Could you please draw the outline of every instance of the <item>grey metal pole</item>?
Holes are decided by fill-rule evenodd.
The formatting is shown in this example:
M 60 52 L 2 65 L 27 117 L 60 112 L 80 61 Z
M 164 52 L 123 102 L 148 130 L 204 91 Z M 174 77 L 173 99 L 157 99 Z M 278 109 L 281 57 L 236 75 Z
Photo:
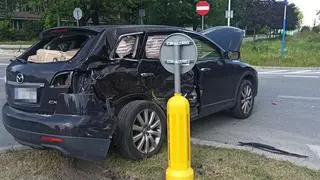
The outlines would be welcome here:
M 228 26 L 230 26 L 231 16 L 231 0 L 229 0 L 228 5 Z
M 180 73 L 180 66 L 179 62 L 180 58 L 180 47 L 179 45 L 175 45 L 174 48 L 174 65 L 175 71 L 174 75 L 175 83 L 175 93 L 180 93 L 181 91 L 180 82 L 180 78 L 181 74 Z
M 202 16 L 202 30 L 204 30 L 204 16 Z
M 79 20 L 77 20 L 77 27 L 79 27 Z

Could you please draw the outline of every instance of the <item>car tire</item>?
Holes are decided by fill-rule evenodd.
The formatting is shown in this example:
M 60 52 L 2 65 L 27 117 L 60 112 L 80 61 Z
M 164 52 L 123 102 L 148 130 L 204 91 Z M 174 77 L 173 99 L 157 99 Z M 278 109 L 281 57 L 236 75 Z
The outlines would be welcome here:
M 236 98 L 236 102 L 235 106 L 231 109 L 231 115 L 236 118 L 240 119 L 244 119 L 248 118 L 251 114 L 253 109 L 254 103 L 254 87 L 251 81 L 247 80 L 243 80 L 240 85 Z
M 116 143 L 121 155 L 127 158 L 136 160 L 150 157 L 155 154 L 159 152 L 164 142 L 166 135 L 166 117 L 164 112 L 159 106 L 154 103 L 149 101 L 140 100 L 131 102 L 124 106 L 120 111 L 118 115 L 119 119 L 117 130 L 116 139 L 117 143 Z

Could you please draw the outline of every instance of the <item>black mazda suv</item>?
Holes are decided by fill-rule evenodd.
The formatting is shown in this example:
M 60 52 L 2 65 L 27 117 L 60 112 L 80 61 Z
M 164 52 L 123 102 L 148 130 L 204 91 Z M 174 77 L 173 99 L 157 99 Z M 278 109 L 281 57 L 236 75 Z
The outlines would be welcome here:
M 234 117 L 243 119 L 251 116 L 258 87 L 257 72 L 249 65 L 240 60 L 240 48 L 243 37 L 243 31 L 233 27 L 215 27 L 200 32 L 196 32 L 177 27 L 149 25 L 125 25 L 121 26 L 61 27 L 44 31 L 40 35 L 40 40 L 18 57 L 12 60 L 6 71 L 6 102 L 2 109 L 3 123 L 8 132 L 21 144 L 35 148 L 50 148 L 55 149 L 69 156 L 87 160 L 99 160 L 106 157 L 111 142 L 113 142 L 124 157 L 139 159 L 151 156 L 158 153 L 165 139 L 166 131 L 166 102 L 174 93 L 173 75 L 163 68 L 159 60 L 159 50 L 166 37 L 173 33 L 183 33 L 191 37 L 197 46 L 198 58 L 195 67 L 181 77 L 181 86 L 183 95 L 189 100 L 192 120 L 207 116 L 216 112 L 227 110 Z

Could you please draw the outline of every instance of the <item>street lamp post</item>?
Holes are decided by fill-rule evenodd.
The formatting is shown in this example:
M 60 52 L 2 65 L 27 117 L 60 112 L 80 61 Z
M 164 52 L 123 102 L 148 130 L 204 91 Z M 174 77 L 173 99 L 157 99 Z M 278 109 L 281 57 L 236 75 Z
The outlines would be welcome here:
M 283 24 L 283 29 L 282 36 L 281 51 L 281 56 L 284 56 L 285 52 L 285 44 L 286 28 L 286 21 L 287 11 L 287 7 L 288 1 L 286 0 L 284 0 L 285 5 L 284 6 Z

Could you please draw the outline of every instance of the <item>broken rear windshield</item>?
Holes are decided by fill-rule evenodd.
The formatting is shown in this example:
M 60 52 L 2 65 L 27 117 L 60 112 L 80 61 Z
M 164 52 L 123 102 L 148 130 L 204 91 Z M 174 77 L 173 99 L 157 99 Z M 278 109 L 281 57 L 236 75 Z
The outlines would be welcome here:
M 26 56 L 27 61 L 37 63 L 45 63 L 54 62 L 67 61 L 73 58 L 77 53 L 85 44 L 89 38 L 90 37 L 88 35 L 80 34 L 77 35 L 73 35 L 54 37 L 40 41 L 38 45 L 34 48 L 31 51 L 27 57 Z

